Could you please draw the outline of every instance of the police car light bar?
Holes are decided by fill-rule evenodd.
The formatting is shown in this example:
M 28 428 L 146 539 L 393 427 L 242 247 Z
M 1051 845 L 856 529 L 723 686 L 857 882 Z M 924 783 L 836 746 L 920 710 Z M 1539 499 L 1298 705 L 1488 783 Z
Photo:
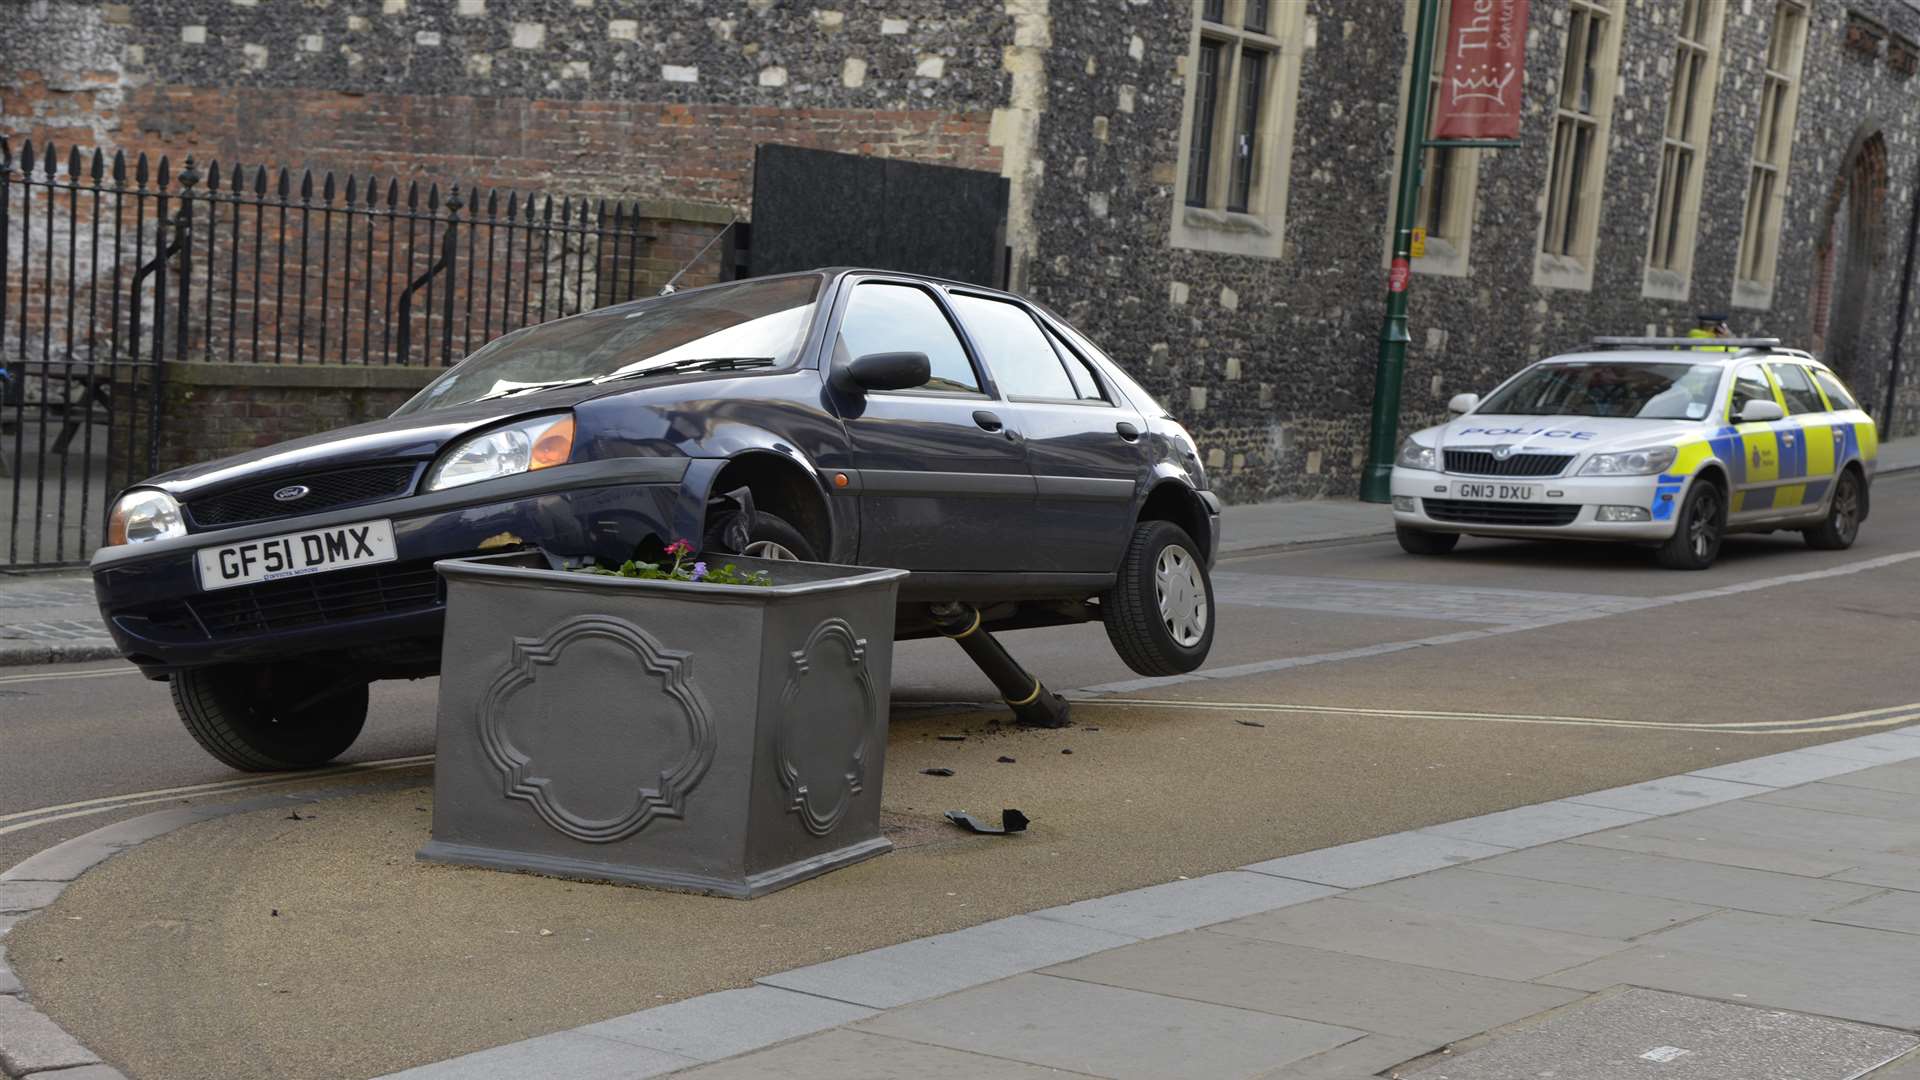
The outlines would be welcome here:
M 1591 339 L 1591 345 L 1596 349 L 1619 348 L 1667 348 L 1686 349 L 1734 347 L 1768 349 L 1781 347 L 1781 340 L 1773 337 L 1648 337 L 1601 336 Z

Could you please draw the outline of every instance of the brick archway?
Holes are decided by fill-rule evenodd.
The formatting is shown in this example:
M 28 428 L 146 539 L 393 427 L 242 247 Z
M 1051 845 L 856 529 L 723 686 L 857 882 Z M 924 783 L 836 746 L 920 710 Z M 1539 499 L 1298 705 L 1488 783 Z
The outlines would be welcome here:
M 1887 144 L 1878 129 L 1858 136 L 1832 186 L 1825 208 L 1826 225 L 1817 253 L 1811 315 L 1811 348 L 1853 384 L 1857 392 L 1870 395 L 1870 379 L 1860 354 L 1863 325 L 1871 309 L 1877 279 L 1874 273 L 1883 260 L 1886 244 L 1885 211 L 1888 183 Z

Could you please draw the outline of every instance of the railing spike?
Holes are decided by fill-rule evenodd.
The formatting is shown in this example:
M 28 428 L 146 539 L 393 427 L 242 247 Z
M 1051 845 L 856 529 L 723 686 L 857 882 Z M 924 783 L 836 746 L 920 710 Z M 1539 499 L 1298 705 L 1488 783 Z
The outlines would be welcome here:
M 31 138 L 27 138 L 23 145 L 21 160 L 23 172 L 30 177 L 34 169 L 37 158 Z
M 56 172 L 58 160 L 55 146 L 50 140 L 45 147 L 44 171 L 50 179 Z
M 82 172 L 82 155 L 77 145 L 71 147 L 68 159 L 68 174 L 70 179 L 78 179 Z
M 162 155 L 159 160 L 155 176 L 155 185 L 157 189 L 163 190 L 170 186 L 171 180 L 171 167 L 169 155 Z
M 518 193 L 510 190 L 506 211 L 506 218 L 509 223 L 513 222 L 516 218 L 518 206 Z
M 561 221 L 563 226 L 567 225 L 571 221 L 572 205 L 570 197 L 562 199 Z
M 303 172 L 300 188 L 300 196 L 303 203 L 311 201 L 313 191 L 313 180 L 311 170 L 306 168 Z
M 407 205 L 410 210 L 417 209 L 419 201 L 419 187 L 417 181 L 410 181 L 407 196 Z
M 324 175 L 322 186 L 322 198 L 324 203 L 330 206 L 335 198 L 336 186 L 334 174 L 330 171 Z
M 216 158 L 209 166 L 207 174 L 208 188 L 209 193 L 217 192 L 221 189 L 222 175 L 222 170 Z
M 281 167 L 278 172 L 276 184 L 276 193 L 283 201 L 291 196 L 291 177 L 287 168 Z
M 230 189 L 237 194 L 244 188 L 243 167 L 236 161 L 232 167 Z
M 440 200 L 439 192 L 437 182 L 430 185 L 427 202 L 428 211 L 435 211 L 439 208 Z
M 137 154 L 134 169 L 134 178 L 137 188 L 145 190 L 149 177 L 150 166 L 146 152 L 142 151 Z
M 106 170 L 105 154 L 101 149 L 96 147 L 92 156 L 90 168 L 90 176 L 96 187 L 101 184 Z
M 490 189 L 487 202 L 487 215 L 490 220 L 495 219 L 498 209 L 498 194 L 497 189 Z
M 552 218 L 553 205 L 550 193 L 545 199 L 542 217 L 543 223 L 551 224 Z
M 116 150 L 111 167 L 111 175 L 117 187 L 124 185 L 127 173 L 127 168 L 124 150 Z
M 388 187 L 386 202 L 389 210 L 398 205 L 399 197 L 398 193 L 399 191 L 397 178 L 391 178 Z
M 355 205 L 357 192 L 357 178 L 354 174 L 349 173 L 344 192 L 345 205 L 351 207 Z
M 13 162 L 13 158 L 10 139 L 0 134 L 0 169 L 11 169 Z
M 254 190 L 256 196 L 264 197 L 268 189 L 267 172 L 265 165 L 256 166 Z

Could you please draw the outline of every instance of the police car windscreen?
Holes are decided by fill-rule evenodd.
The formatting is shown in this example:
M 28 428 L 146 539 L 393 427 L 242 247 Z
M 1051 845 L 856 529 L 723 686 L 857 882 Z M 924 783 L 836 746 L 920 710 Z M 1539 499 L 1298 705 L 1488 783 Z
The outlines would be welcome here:
M 817 275 L 796 275 L 729 284 L 665 296 L 635 305 L 620 305 L 524 329 L 491 341 L 402 407 L 395 415 L 454 406 L 486 398 L 592 381 L 597 378 L 701 361 L 750 360 L 765 366 L 786 366 L 794 360 L 812 316 L 821 281 Z
M 1537 365 L 1495 393 L 1475 411 L 1479 414 L 1606 417 L 1701 420 L 1709 415 L 1722 371 L 1717 365 L 1601 363 L 1571 363 Z

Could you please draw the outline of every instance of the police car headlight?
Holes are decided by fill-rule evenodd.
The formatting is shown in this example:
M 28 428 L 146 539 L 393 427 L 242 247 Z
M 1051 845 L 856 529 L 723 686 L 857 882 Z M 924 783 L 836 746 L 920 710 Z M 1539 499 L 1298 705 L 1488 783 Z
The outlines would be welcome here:
M 1431 471 L 1438 471 L 1438 455 L 1435 448 L 1423 445 L 1409 438 L 1402 445 L 1397 461 L 1399 467 Z
M 544 416 L 495 429 L 461 442 L 443 456 L 430 472 L 424 490 L 435 491 L 527 472 L 567 463 L 571 459 L 574 424 L 570 414 Z
M 1677 449 L 1672 446 L 1625 452 L 1594 454 L 1580 470 L 1580 475 L 1609 476 L 1627 476 L 1648 475 L 1662 472 L 1672 465 L 1677 455 Z
M 129 492 L 118 500 L 111 511 L 108 525 L 106 546 L 116 546 L 162 540 L 185 535 L 187 531 L 179 503 L 170 495 L 162 491 L 148 489 Z

